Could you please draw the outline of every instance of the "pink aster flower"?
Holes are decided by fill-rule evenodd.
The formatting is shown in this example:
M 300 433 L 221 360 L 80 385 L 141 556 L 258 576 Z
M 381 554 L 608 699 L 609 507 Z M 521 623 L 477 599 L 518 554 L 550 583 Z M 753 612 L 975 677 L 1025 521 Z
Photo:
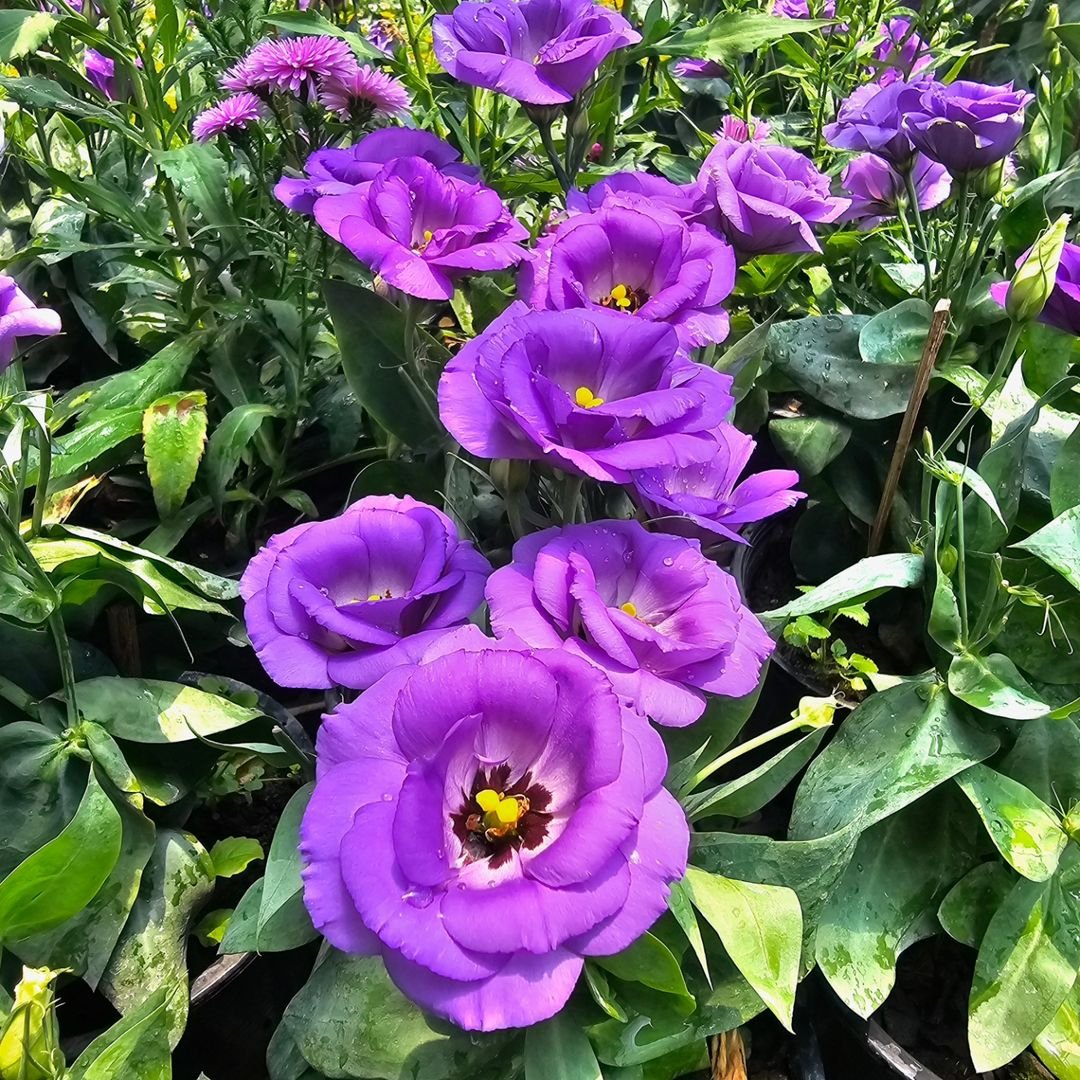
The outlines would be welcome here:
M 219 80 L 220 88 L 236 92 L 251 89 L 255 84 L 255 75 L 249 54 L 227 70 Z
M 198 141 L 205 142 L 232 129 L 244 129 L 250 124 L 260 119 L 263 114 L 263 105 L 254 93 L 244 91 L 226 99 L 202 112 L 194 120 L 191 128 L 193 137 Z
M 320 103 L 344 120 L 353 119 L 364 121 L 374 116 L 397 117 L 408 113 L 411 103 L 409 93 L 400 81 L 373 67 L 359 67 L 343 77 L 330 77 L 321 82 Z
M 248 63 L 251 80 L 249 88 L 264 86 L 270 89 L 309 98 L 314 96 L 318 80 L 347 79 L 358 68 L 351 50 L 344 41 L 328 36 L 303 36 L 265 41 L 255 46 L 242 65 Z

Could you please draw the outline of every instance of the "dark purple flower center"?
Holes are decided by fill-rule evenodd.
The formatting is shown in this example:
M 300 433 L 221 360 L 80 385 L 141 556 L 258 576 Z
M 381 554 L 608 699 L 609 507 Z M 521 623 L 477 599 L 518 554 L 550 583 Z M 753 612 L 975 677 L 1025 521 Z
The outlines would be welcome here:
M 531 772 L 526 772 L 514 782 L 510 782 L 511 766 L 504 764 L 490 770 L 478 769 L 468 794 L 463 792 L 461 808 L 450 816 L 454 833 L 461 843 L 466 864 L 482 859 L 488 859 L 490 868 L 495 869 L 505 864 L 515 850 L 536 848 L 545 838 L 552 815 L 546 812 L 551 800 L 551 793 L 542 785 L 533 781 Z

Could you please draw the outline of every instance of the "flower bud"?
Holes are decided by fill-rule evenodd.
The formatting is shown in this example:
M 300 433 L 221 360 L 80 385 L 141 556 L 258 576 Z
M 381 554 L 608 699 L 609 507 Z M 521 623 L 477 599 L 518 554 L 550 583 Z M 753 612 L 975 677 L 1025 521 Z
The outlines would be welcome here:
M 1040 235 L 1015 273 L 1008 288 L 1005 303 L 1006 312 L 1014 322 L 1026 322 L 1036 319 L 1041 313 L 1055 286 L 1057 272 L 1069 220 L 1069 215 L 1062 215 Z
M 55 1011 L 53 982 L 60 972 L 24 967 L 22 979 L 16 987 L 14 1004 L 0 1034 L 0 1080 L 61 1080 L 65 1072 L 65 1061 L 58 1044 L 59 1035 Z

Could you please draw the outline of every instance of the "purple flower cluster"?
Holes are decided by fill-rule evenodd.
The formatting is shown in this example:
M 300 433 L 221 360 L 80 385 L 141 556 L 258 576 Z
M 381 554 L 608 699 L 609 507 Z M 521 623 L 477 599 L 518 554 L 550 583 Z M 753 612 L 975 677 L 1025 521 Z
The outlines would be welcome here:
M 884 85 L 897 80 L 908 80 L 918 75 L 927 73 L 934 67 L 934 61 L 929 45 L 915 30 L 915 24 L 909 19 L 897 16 L 881 27 L 882 40 L 873 53 L 875 65 L 870 72 L 878 74 L 878 81 Z
M 29 336 L 51 336 L 61 332 L 62 327 L 59 315 L 49 308 L 38 308 L 22 291 L 12 277 L 0 273 L 0 373 L 10 365 L 14 357 L 18 338 Z

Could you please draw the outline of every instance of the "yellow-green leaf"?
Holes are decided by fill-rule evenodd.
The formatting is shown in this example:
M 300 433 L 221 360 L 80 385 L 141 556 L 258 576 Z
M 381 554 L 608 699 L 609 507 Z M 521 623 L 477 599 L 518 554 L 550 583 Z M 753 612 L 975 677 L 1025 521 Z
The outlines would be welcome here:
M 193 482 L 205 447 L 207 430 L 206 395 L 202 390 L 184 393 L 170 394 L 155 401 L 143 413 L 142 424 L 144 453 L 156 505 L 161 517 L 167 519 L 180 509 Z

